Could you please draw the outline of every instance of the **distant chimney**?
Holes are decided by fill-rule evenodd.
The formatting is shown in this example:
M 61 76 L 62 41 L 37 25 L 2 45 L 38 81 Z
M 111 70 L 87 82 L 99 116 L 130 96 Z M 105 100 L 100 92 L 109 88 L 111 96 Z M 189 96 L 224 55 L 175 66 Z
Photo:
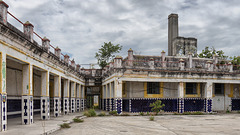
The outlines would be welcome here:
M 173 13 L 169 15 L 168 18 L 168 56 L 172 56 L 173 54 L 173 46 L 172 42 L 174 38 L 178 37 L 178 14 L 173 14 Z
M 7 15 L 8 7 L 9 7 L 5 2 L 1 0 L 0 3 L 0 22 L 1 22 L 6 25 L 7 23 Z
M 32 42 L 33 42 L 33 30 L 34 26 L 28 21 L 27 22 L 23 24 L 23 27 L 24 33 L 28 39 Z
M 48 54 L 49 53 L 50 45 L 50 40 L 47 38 L 45 36 L 42 40 L 42 46 L 46 51 L 47 49 Z

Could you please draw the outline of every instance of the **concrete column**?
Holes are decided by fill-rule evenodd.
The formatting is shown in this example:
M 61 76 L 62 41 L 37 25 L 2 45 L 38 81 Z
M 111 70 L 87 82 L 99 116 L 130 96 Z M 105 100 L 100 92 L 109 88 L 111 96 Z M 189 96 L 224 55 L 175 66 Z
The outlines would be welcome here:
M 81 111 L 84 111 L 85 101 L 84 103 L 85 99 L 84 101 L 85 97 L 85 89 L 84 85 L 81 85 Z
M 115 111 L 116 110 L 115 101 L 115 81 L 114 81 L 110 83 L 111 87 L 111 111 Z
M 60 98 L 61 96 L 61 76 L 54 76 L 54 116 L 57 117 L 60 115 L 61 111 L 61 102 L 60 104 L 61 100 Z
M 131 66 L 129 67 L 133 66 L 133 61 L 134 59 L 133 54 L 133 50 L 130 48 L 128 51 L 128 59 L 127 63 L 128 61 L 128 66 Z
M 104 102 L 106 98 L 106 92 L 105 85 L 103 85 L 102 88 L 102 96 L 103 94 L 102 100 L 103 98 L 102 105 L 102 110 L 105 110 L 105 107 L 104 107 L 106 104 Z
M 69 57 L 66 53 L 66 55 L 64 55 L 64 62 L 67 64 L 69 64 Z
M 75 100 L 76 106 L 76 111 L 79 112 L 80 110 L 80 84 L 76 84 L 76 102 Z
M 122 80 L 118 79 L 115 81 L 115 96 L 114 94 L 115 100 L 115 105 L 117 113 L 120 114 L 122 113 Z
M 207 71 L 213 71 L 213 65 L 212 61 L 207 61 Z
M 185 83 L 183 82 L 179 82 L 178 85 L 178 111 L 179 113 L 183 113 L 184 111 L 184 87 Z
M 228 64 L 228 66 L 229 72 L 233 72 L 233 65 L 230 61 Z
M 28 64 L 24 65 L 23 64 L 23 68 L 22 72 L 23 74 L 22 91 L 22 124 L 32 124 L 33 122 L 33 100 L 32 85 L 33 69 L 32 65 Z
M 75 70 L 76 66 L 74 59 L 71 61 L 71 65 Z
M 49 99 L 49 71 L 43 71 L 41 74 L 41 119 L 44 120 L 49 120 L 50 118 L 50 106 L 49 102 L 50 104 Z
M 63 111 L 65 115 L 68 114 L 69 114 L 69 85 L 70 81 L 66 79 L 64 79 L 64 87 L 63 98 L 64 96 L 63 101 L 63 108 L 64 106 Z
M 189 68 L 192 68 L 192 53 L 190 53 L 188 54 L 189 58 Z
M 55 49 L 54 53 L 60 60 L 61 58 L 61 49 L 57 46 Z
M 77 110 L 75 110 L 75 105 L 76 107 L 75 103 L 76 97 L 75 99 L 76 95 L 75 97 L 76 93 L 74 92 L 76 92 L 75 88 L 76 90 L 76 83 L 75 82 L 71 82 L 71 113 L 73 113 Z
M 114 68 L 122 68 L 122 57 L 120 56 L 118 56 L 114 58 Z
M 183 59 L 180 59 L 179 62 L 179 66 L 180 70 L 184 70 L 185 68 L 185 64 Z
M 32 42 L 33 42 L 33 30 L 34 26 L 28 21 L 27 22 L 23 24 L 23 29 L 24 33 L 28 39 L 29 40 Z
M 112 111 L 112 104 L 111 99 L 113 98 L 112 95 L 112 83 L 110 81 L 109 86 L 109 111 Z
M 50 40 L 48 38 L 44 37 L 42 40 L 42 45 L 43 49 L 45 49 L 49 54 L 50 44 Z
M 110 92 L 109 88 L 109 84 L 106 84 L 106 111 L 109 111 L 110 110 L 109 105 Z
M 0 22 L 1 22 L 6 25 L 7 25 L 7 15 L 8 7 L 9 7 L 4 1 L 0 1 Z
M 149 62 L 148 60 L 148 64 L 150 68 L 151 69 L 155 69 L 154 66 L 154 59 L 152 58 L 150 58 Z
M 165 68 L 166 68 L 166 63 L 165 58 L 166 56 L 165 51 L 162 51 L 161 53 L 162 63 L 162 67 Z
M 206 112 L 211 113 L 212 111 L 212 104 L 213 90 L 213 83 L 208 81 L 205 85 L 205 91 L 206 105 Z
M 0 81 L 1 79 L 0 86 L 0 131 L 6 131 L 7 129 L 7 101 L 6 84 L 6 54 L 5 52 L 1 52 L 0 55 Z
M 214 53 L 213 58 L 214 62 L 213 60 L 214 69 L 219 69 L 217 68 L 218 60 L 218 56 L 215 54 Z

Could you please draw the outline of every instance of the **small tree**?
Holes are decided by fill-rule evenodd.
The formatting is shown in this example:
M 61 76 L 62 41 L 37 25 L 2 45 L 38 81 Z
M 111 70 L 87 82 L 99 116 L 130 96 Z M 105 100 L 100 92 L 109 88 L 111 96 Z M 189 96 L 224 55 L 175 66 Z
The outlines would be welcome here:
M 213 58 L 213 57 L 215 54 L 219 56 L 217 57 L 220 57 L 222 59 L 226 59 L 229 57 L 223 54 L 225 53 L 221 50 L 217 51 L 214 47 L 209 48 L 211 47 L 206 46 L 204 50 L 201 50 L 203 51 L 199 54 L 197 55 L 201 58 Z
M 150 107 L 152 107 L 151 110 L 152 111 L 156 113 L 156 116 L 158 114 L 165 105 L 164 103 L 163 105 L 161 100 L 159 100 L 155 101 L 155 102 L 150 104 Z
M 102 68 L 103 68 L 116 56 L 113 54 L 118 53 L 121 51 L 122 47 L 123 46 L 118 45 L 120 44 L 115 45 L 114 46 L 111 42 L 107 43 L 104 42 L 104 46 L 103 44 L 97 53 L 96 52 L 95 58 L 97 58 L 99 66 Z

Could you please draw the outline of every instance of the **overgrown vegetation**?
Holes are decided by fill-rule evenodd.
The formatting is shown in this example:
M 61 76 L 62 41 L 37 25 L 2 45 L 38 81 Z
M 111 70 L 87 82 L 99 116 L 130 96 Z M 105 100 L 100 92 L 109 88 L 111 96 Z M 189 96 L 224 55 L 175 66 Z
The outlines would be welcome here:
M 139 115 L 144 116 L 144 113 L 142 112 L 140 112 Z
M 106 115 L 105 112 L 101 112 L 101 113 L 97 115 L 99 116 L 105 116 Z
M 88 117 L 92 117 L 96 116 L 96 113 L 94 109 L 89 109 L 89 110 L 84 112 L 84 115 Z
M 154 121 L 154 116 L 150 116 L 149 119 L 150 121 Z
M 75 118 L 72 120 L 77 123 L 81 123 L 85 121 L 83 119 Z
M 163 102 L 160 100 L 158 100 L 156 101 L 155 102 L 150 104 L 150 107 L 152 107 L 151 110 L 152 111 L 156 113 L 156 115 L 163 110 L 160 110 L 166 105 L 161 103 Z
M 70 128 L 71 127 L 68 123 L 64 123 L 59 126 L 62 128 Z
M 111 111 L 110 110 L 109 115 L 116 115 L 114 116 L 118 115 L 117 111 Z
M 221 50 L 218 50 L 218 51 L 213 47 L 209 48 L 211 47 L 206 46 L 204 50 L 202 50 L 202 51 L 199 55 L 198 53 L 198 57 L 203 58 L 213 58 L 214 55 L 218 55 L 217 56 L 221 58 L 219 59 L 226 59 L 229 57 L 223 54 L 225 53 Z
M 95 55 L 95 58 L 97 58 L 99 66 L 102 68 L 106 67 L 105 66 L 109 64 L 109 62 L 116 56 L 113 54 L 118 53 L 121 51 L 122 48 L 123 47 L 118 44 L 117 45 L 113 45 L 111 42 L 107 43 L 104 42 L 104 46 L 103 44 L 101 47 Z

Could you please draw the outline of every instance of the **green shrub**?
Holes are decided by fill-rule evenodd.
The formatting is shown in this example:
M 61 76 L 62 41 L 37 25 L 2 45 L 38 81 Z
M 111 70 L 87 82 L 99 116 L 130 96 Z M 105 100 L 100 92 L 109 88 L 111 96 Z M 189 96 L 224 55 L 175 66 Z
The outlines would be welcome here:
M 144 113 L 142 112 L 140 112 L 139 115 L 144 116 Z
M 161 103 L 163 102 L 160 100 L 156 100 L 155 102 L 150 104 L 150 107 L 152 107 L 151 110 L 152 111 L 156 113 L 156 116 L 161 110 L 162 112 L 161 108 L 162 108 L 166 105 Z
M 226 113 L 231 113 L 231 111 L 227 109 Z
M 101 112 L 101 113 L 97 115 L 99 116 L 105 116 L 106 115 L 105 112 Z
M 64 123 L 59 126 L 62 128 L 70 128 L 71 127 L 68 123 Z
M 84 115 L 88 117 L 92 117 L 96 116 L 96 113 L 94 109 L 89 109 L 88 111 L 84 112 Z
M 93 106 L 93 109 L 99 109 L 99 106 Z
M 78 118 L 74 118 L 73 121 L 77 123 L 80 123 L 85 121 L 83 120 Z
M 148 117 L 150 115 L 148 111 L 147 114 Z
M 117 111 L 111 111 L 110 110 L 109 115 L 118 115 Z
M 150 116 L 149 119 L 150 121 L 154 121 L 154 116 Z

